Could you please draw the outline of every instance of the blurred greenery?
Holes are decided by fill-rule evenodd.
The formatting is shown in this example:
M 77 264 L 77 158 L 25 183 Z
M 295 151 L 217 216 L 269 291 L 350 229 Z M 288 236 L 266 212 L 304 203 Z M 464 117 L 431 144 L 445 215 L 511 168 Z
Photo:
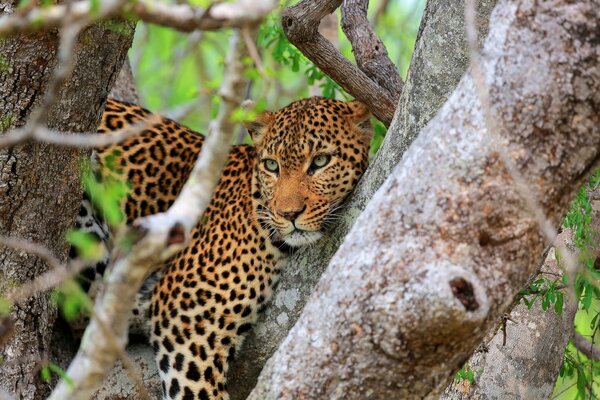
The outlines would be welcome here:
M 578 262 L 581 269 L 575 283 L 575 294 L 580 303 L 575 319 L 575 331 L 587 338 L 592 343 L 600 343 L 600 291 L 598 284 L 600 277 L 600 272 L 595 262 L 596 255 L 592 249 L 598 248 L 598 237 L 592 226 L 592 207 L 587 191 L 597 187 L 600 180 L 600 168 L 592 174 L 587 185 L 581 188 L 566 215 L 563 221 L 563 226 L 572 230 L 574 244 L 579 252 Z M 595 399 L 600 397 L 600 363 L 589 359 L 570 343 L 566 349 L 563 363 L 552 398 L 561 400 L 574 399 Z
M 188 34 L 183 34 L 159 26 L 139 24 L 130 56 L 142 104 L 151 110 L 169 111 L 190 110 L 181 121 L 199 132 L 206 132 L 208 123 L 218 110 L 218 100 L 214 95 L 221 81 L 229 34 L 229 30 Z M 278 13 L 274 13 L 259 28 L 257 46 L 263 66 L 261 70 L 250 66 L 247 76 L 249 81 L 248 97 L 256 101 L 263 100 L 267 109 L 273 110 L 278 109 L 297 99 L 309 96 L 309 86 L 315 86 L 317 94 L 332 98 L 347 99 L 352 98 L 309 61 L 286 39 L 280 24 Z M 390 0 L 384 12 L 379 14 L 375 28 L 385 44 L 391 59 L 399 68 L 403 77 L 406 75 L 425 2 L 425 0 Z M 349 60 L 354 61 L 351 46 L 339 27 L 339 49 Z M 385 133 L 383 125 L 374 120 L 376 129 L 373 143 L 373 152 L 377 150 Z M 382 4 L 382 0 L 370 1 L 369 14 L 371 19 Z M 206 5 L 207 1 L 195 0 L 197 4 Z M 280 1 L 281 8 L 290 2 Z M 253 60 L 244 60 L 250 64 Z

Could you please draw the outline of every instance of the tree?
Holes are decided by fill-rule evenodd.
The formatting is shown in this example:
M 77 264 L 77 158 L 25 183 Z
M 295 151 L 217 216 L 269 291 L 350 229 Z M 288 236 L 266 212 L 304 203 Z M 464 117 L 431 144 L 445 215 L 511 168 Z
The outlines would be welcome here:
M 316 32 L 320 19 L 342 4 L 338 1 L 303 1 L 283 13 L 283 29 L 305 55 L 346 90 L 366 103 L 390 130 L 372 166 L 357 189 L 341 222 L 318 247 L 298 253 L 283 279 L 277 297 L 246 346 L 237 368 L 248 375 L 232 385 L 235 396 L 242 398 L 251 389 L 264 360 L 268 358 L 297 319 L 304 302 L 345 235 L 350 232 L 328 268 L 301 319 L 263 372 L 253 398 L 305 395 L 312 398 L 359 394 L 386 395 L 423 395 L 437 393 L 496 322 L 531 273 L 544 244 L 535 224 L 549 222 L 544 218 L 532 218 L 523 205 L 520 175 L 515 173 L 511 159 L 516 153 L 519 170 L 532 184 L 533 192 L 546 194 L 541 209 L 555 225 L 568 200 L 597 156 L 598 129 L 593 124 L 599 100 L 590 95 L 599 89 L 597 55 L 593 50 L 594 4 L 592 0 L 572 5 L 556 2 L 557 11 L 523 1 L 514 6 L 500 2 L 482 61 L 472 55 L 474 73 L 465 77 L 452 97 L 394 169 L 415 137 L 453 89 L 466 68 L 469 57 L 463 32 L 463 2 L 429 1 L 406 82 L 402 82 L 385 47 L 368 24 L 365 1 L 345 1 L 342 7 L 342 25 L 354 50 L 358 66 L 354 66 Z M 228 26 L 241 28 L 234 35 L 245 42 L 249 57 L 243 59 L 236 44 L 228 52 L 247 62 L 245 75 L 238 66 L 225 75 L 221 91 L 240 76 L 260 77 L 249 88 L 270 94 L 272 88 L 282 93 L 265 66 L 260 44 L 278 43 L 272 57 L 295 70 L 303 60 L 300 52 L 284 45 L 271 21 L 259 32 L 259 47 L 254 46 L 251 28 L 274 6 L 273 2 L 222 4 L 204 10 L 190 5 L 141 2 L 105 1 L 100 11 L 93 9 L 93 2 L 82 1 L 71 7 L 32 8 L 11 19 L 0 20 L 0 33 L 13 33 L 61 26 L 66 19 L 84 24 L 97 20 L 123 15 L 189 32 Z M 146 269 L 156 267 L 143 249 L 165 258 L 182 245 L 187 227 L 201 211 L 205 196 L 160 217 L 138 221 L 131 231 L 145 233 L 130 255 L 117 263 L 104 295 L 97 302 L 87 341 L 69 372 L 80 396 L 88 397 L 118 356 L 133 380 L 139 382 L 121 349 L 127 333 L 124 317 Z M 220 113 L 213 126 L 216 154 L 221 154 L 233 130 L 230 121 L 243 94 L 239 82 L 227 98 L 239 100 L 219 106 Z M 210 193 L 211 181 L 218 176 L 219 155 L 214 162 L 204 150 L 198 165 L 210 166 L 203 192 Z M 478 30 L 483 37 L 494 1 L 480 1 Z M 313 352 L 301 333 L 317 328 L 321 353 Z M 420 285 L 412 272 L 414 267 L 440 285 Z M 456 319 L 439 318 L 438 314 L 415 321 L 414 310 L 428 317 L 437 308 Z M 549 51 L 555 57 L 545 70 L 533 55 L 543 56 Z M 494 80 L 478 78 L 477 71 L 494 67 Z M 545 165 L 529 151 L 535 145 L 539 153 L 553 160 Z M 6 135 L 8 143 L 21 135 L 41 138 L 24 130 Z M 552 74 L 578 77 L 576 84 L 548 77 Z M 324 78 L 325 90 L 332 94 L 339 90 L 331 79 Z M 190 34 L 188 50 L 192 51 L 203 35 Z M 525 72 L 536 66 L 536 78 L 523 84 Z M 309 80 L 323 77 L 307 62 Z M 351 370 L 360 365 L 369 365 L 361 373 L 362 381 Z M 509 153 L 495 142 L 499 137 L 509 142 Z M 64 397 L 64 383 L 54 392 L 54 398 Z M 349 229 L 366 205 L 358 228 Z M 373 195 L 390 172 L 391 176 L 372 201 Z M 423 249 L 419 257 L 410 255 L 416 246 Z M 532 44 L 526 52 L 518 37 Z M 420 155 L 436 161 L 424 166 Z M 206 70 L 200 69 L 204 81 L 211 81 Z M 482 168 L 463 168 L 467 161 Z M 538 103 L 536 95 L 553 101 Z M 248 360 L 258 356 L 261 361 L 251 365 Z M 302 370 L 310 381 L 293 373 Z M 568 137 L 565 133 L 574 126 L 578 129 Z M 307 264 L 317 268 L 305 273 Z M 434 255 L 431 249 L 447 249 Z M 192 197 L 183 195 L 182 205 Z M 511 82 L 513 91 L 503 90 Z M 482 192 L 477 183 L 490 189 Z M 484 95 L 490 87 L 491 100 Z M 495 293 L 490 287 L 501 284 Z M 345 307 L 335 302 L 343 298 Z M 515 132 L 507 133 L 506 124 Z
M 588 33 L 597 22 L 592 2 L 572 4 L 558 2 L 533 8 L 525 3 L 498 3 L 478 75 L 466 74 L 451 98 L 418 137 L 389 178 L 363 212 L 326 270 L 297 324 L 264 369 L 250 398 L 304 398 L 421 397 L 439 395 L 454 370 L 458 369 L 498 318 L 534 269 L 545 242 L 537 227 L 548 224 L 530 212 L 531 197 L 542 199 L 539 205 L 554 226 L 585 172 L 597 163 L 599 131 L 593 127 L 598 103 L 593 99 L 600 83 L 597 61 Z M 586 84 L 580 88 L 563 78 L 572 74 L 584 77 Z M 580 46 L 564 59 L 564 47 L 576 37 Z M 573 132 L 572 116 L 585 123 L 580 135 Z M 555 159 L 553 149 L 565 146 L 572 151 Z M 502 119 L 499 125 L 489 126 L 490 112 Z M 487 90 L 493 98 L 489 104 L 478 97 Z M 530 188 L 523 191 L 522 180 L 529 182 Z M 535 70 L 536 80 L 525 72 Z M 515 163 L 522 176 L 515 175 Z M 536 148 L 536 156 L 527 150 Z
M 58 32 L 34 33 L 4 39 L 1 44 L 2 68 L 0 72 L 0 90 L 2 94 L 0 116 L 3 133 L 19 126 L 24 133 L 34 132 L 43 126 L 66 132 L 88 132 L 94 130 L 99 121 L 100 111 L 130 45 L 133 34 L 133 25 L 122 25 L 127 29 L 119 34 L 103 23 L 81 30 L 75 26 Z M 10 287 L 21 285 L 49 269 L 47 261 L 48 253 L 60 261 L 66 261 L 68 246 L 64 239 L 66 231 L 72 226 L 81 194 L 81 187 L 78 181 L 81 150 L 32 141 L 8 148 L 4 142 L 0 146 L 0 231 L 3 235 L 2 244 L 11 246 L 0 253 L 0 292 L 6 293 Z M 48 395 L 50 387 L 34 377 L 52 353 L 51 339 L 56 310 L 50 301 L 48 293 L 40 293 L 13 308 L 10 316 L 14 329 L 12 340 L 1 349 L 0 388 L 24 399 L 41 399 Z M 14 13 L 14 1 L 0 2 L 0 9 L 4 15 Z M 47 254 L 36 254 L 36 248 L 25 241 L 35 242 L 48 248 Z M 67 79 L 68 72 L 72 70 L 72 75 Z M 64 52 L 59 54 L 59 44 Z

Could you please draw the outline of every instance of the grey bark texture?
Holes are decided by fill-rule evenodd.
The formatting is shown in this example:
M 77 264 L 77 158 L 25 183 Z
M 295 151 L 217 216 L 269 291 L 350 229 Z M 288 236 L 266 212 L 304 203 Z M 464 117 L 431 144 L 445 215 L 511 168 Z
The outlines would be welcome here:
M 487 332 L 492 329 L 539 263 L 545 245 L 537 223 L 514 184 L 514 180 L 500 160 L 498 149 L 484 124 L 484 117 L 472 77 L 467 73 L 439 113 L 418 136 L 390 176 L 369 203 L 329 265 L 295 326 L 265 366 L 249 399 L 298 399 L 437 398 L 454 372 L 468 359 Z M 600 64 L 598 0 L 537 2 L 531 0 L 502 1 L 495 7 L 484 49 L 482 65 L 495 115 L 499 117 L 501 141 L 550 221 L 556 226 L 572 195 L 600 158 Z
M 368 0 L 345 0 L 341 8 L 342 12 L 342 27 L 345 34 L 352 45 L 352 47 L 357 66 L 383 89 L 386 90 L 393 102 L 397 104 L 402 90 L 402 81 L 398 69 L 390 59 L 387 52 L 385 45 L 376 34 L 367 17 L 367 13 L 369 2 Z
M 388 90 L 382 88 L 363 71 L 345 58 L 335 46 L 319 33 L 318 27 L 322 19 L 333 12 L 342 4 L 342 0 L 303 0 L 282 12 L 282 23 L 283 29 L 289 41 L 295 45 L 302 53 L 343 88 L 357 99 L 363 101 L 372 113 L 388 127 L 395 111 L 397 95 L 391 98 Z M 382 76 L 386 73 L 383 69 L 380 73 L 381 81 L 393 81 L 393 78 Z M 394 71 L 393 75 L 397 77 L 398 73 Z M 382 52 L 377 56 L 383 56 Z M 351 41 L 355 38 L 351 36 Z
M 424 13 L 409 71 L 396 112 L 396 120 L 391 126 L 377 155 L 348 202 L 339 223 L 334 226 L 325 238 L 309 249 L 299 250 L 282 273 L 274 298 L 260 316 L 257 325 L 249 334 L 230 369 L 228 386 L 232 399 L 244 400 L 254 387 L 258 376 L 265 363 L 275 351 L 298 319 L 312 291 L 333 255 L 365 206 L 401 158 L 404 152 L 420 131 L 445 101 L 467 69 L 468 60 L 464 21 L 464 1 L 429 0 Z M 479 32 L 482 37 L 486 34 L 490 14 L 496 0 L 481 0 L 479 4 Z
M 490 340 L 485 341 L 465 364 L 471 370 L 476 371 L 476 377 L 473 384 L 466 380 L 453 381 L 446 389 L 440 399 L 445 400 L 471 399 L 475 400 L 528 399 L 549 399 L 554 389 L 557 376 L 563 361 L 564 350 L 573 332 L 573 322 L 577 306 L 570 295 L 564 294 L 565 306 L 562 314 L 558 315 L 552 308 L 544 312 L 538 300 L 530 310 L 522 301 L 514 307 L 506 320 L 504 330 L 498 329 Z M 540 276 L 546 273 L 562 276 L 562 270 L 558 267 L 554 248 L 549 251 L 540 270 Z M 556 239 L 572 245 L 571 230 L 564 230 Z
M 127 102 L 135 104 L 139 104 L 140 102 L 133 75 L 131 66 L 128 58 L 126 58 L 123 65 L 111 90 L 108 97 L 116 99 L 120 101 Z
M 83 153 L 77 150 L 44 144 L 28 142 L 19 146 L 0 150 L 0 230 L 2 234 L 25 239 L 47 246 L 59 259 L 66 260 L 68 247 L 64 239 L 65 233 L 72 225 L 81 200 L 81 186 L 79 182 L 80 160 Z M 99 24 L 82 31 L 77 48 L 77 64 L 73 75 L 60 90 L 56 101 L 49 114 L 49 127 L 63 131 L 85 132 L 94 130 L 99 121 L 103 104 L 131 43 L 133 27 L 126 23 L 128 33 L 117 33 L 105 24 Z M 2 64 L 0 72 L 0 110 L 1 132 L 23 125 L 31 111 L 41 101 L 51 74 L 55 66 L 58 41 L 57 31 L 27 34 L 3 39 L 0 45 Z M 25 303 L 14 307 L 10 316 L 15 325 L 15 332 L 11 339 L 0 351 L 3 362 L 0 366 L 0 387 L 20 399 L 43 399 L 49 392 L 49 386 L 39 380 L 39 370 L 43 362 L 52 357 L 50 343 L 56 312 L 46 292 L 35 296 Z M 0 253 L 0 293 L 31 279 L 47 269 L 46 263 L 23 252 L 1 248 Z M 14 1 L 2 1 L 0 5 L 1 13 L 13 13 Z

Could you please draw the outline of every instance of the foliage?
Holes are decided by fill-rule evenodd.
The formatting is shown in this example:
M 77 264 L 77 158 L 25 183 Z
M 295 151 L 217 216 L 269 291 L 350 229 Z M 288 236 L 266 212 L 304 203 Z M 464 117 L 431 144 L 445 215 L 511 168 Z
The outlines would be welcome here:
M 52 362 L 46 362 L 42 367 L 40 371 L 40 376 L 43 381 L 46 382 L 50 381 L 52 374 L 53 373 L 58 376 L 66 382 L 70 386 L 74 385 L 71 379 L 61 367 L 56 364 Z
M 476 378 L 477 376 L 482 374 L 483 373 L 483 369 L 474 370 L 467 364 L 457 372 L 454 378 L 455 382 L 465 381 L 469 382 L 471 384 L 475 383 Z
M 597 187 L 600 180 L 600 168 L 592 174 L 587 185 L 581 188 L 575 198 L 563 221 L 563 226 L 572 230 L 573 245 L 577 248 L 579 255 L 578 261 L 580 268 L 575 284 L 575 295 L 579 302 L 578 309 L 575 319 L 575 330 L 593 342 L 598 342 L 598 332 L 600 325 L 600 290 L 598 286 L 600 273 L 595 266 L 595 256 L 591 250 L 598 245 L 597 234 L 591 224 L 593 208 L 587 193 Z M 572 343 L 566 347 L 563 363 L 552 398 L 565 399 L 581 399 L 596 398 L 600 396 L 600 363 L 589 359 L 578 351 Z M 557 253 L 557 262 L 561 256 Z
M 197 131 L 206 132 L 209 120 L 214 117 L 218 109 L 215 93 L 222 78 L 222 71 L 229 35 L 227 31 L 207 32 L 200 34 L 182 34 L 166 28 L 139 24 L 130 56 L 140 94 L 142 104 L 151 109 L 168 113 L 185 109 L 189 111 L 181 121 Z M 278 13 L 274 13 L 259 27 L 257 37 L 257 48 L 261 56 L 262 68 L 250 67 L 248 73 L 248 97 L 262 102 L 267 109 L 278 109 L 299 98 L 306 97 L 315 92 L 326 97 L 344 99 L 351 99 L 338 85 L 325 75 L 288 41 L 280 24 Z M 398 65 L 402 75 L 406 76 L 425 0 L 392 0 L 388 2 L 387 11 L 380 16 L 375 28 L 386 45 L 390 58 Z M 383 125 L 374 120 L 375 134 L 372 144 L 372 155 L 379 148 L 385 132 Z M 353 61 L 352 48 L 340 28 L 339 35 L 339 48 L 344 56 Z M 369 9 L 371 14 L 380 5 L 381 0 L 370 2 Z M 248 138 L 238 138 L 238 142 L 249 142 Z M 198 0 L 195 2 L 203 4 L 207 1 Z M 281 7 L 289 3 L 282 0 Z

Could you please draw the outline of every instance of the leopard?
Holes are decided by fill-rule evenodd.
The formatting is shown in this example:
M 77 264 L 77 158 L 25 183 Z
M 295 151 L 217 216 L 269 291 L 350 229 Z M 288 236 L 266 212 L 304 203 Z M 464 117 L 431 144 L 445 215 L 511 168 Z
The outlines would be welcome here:
M 260 311 L 270 299 L 281 273 L 297 249 L 314 244 L 329 230 L 344 203 L 367 168 L 373 130 L 367 106 L 358 100 L 342 101 L 318 96 L 295 101 L 277 111 L 262 111 L 253 119 L 245 122 L 252 144 L 231 145 L 227 162 L 204 214 L 191 233 L 189 243 L 146 282 L 133 313 L 148 321 L 150 343 L 153 347 L 160 377 L 164 399 L 228 399 L 227 374 L 229 366 Z M 129 192 L 122 206 L 128 224 L 141 217 L 166 211 L 174 202 L 187 180 L 202 149 L 204 136 L 166 117 L 159 117 L 158 121 L 147 125 L 142 132 L 119 143 L 95 149 L 93 157 L 94 169 L 99 178 L 116 175 L 128 184 Z M 98 132 L 109 134 L 149 120 L 154 114 L 138 105 L 108 99 Z M 94 209 L 87 195 L 83 200 L 76 226 L 94 234 L 109 247 L 112 231 Z M 87 272 L 90 282 L 102 276 L 110 262 L 108 256 Z

